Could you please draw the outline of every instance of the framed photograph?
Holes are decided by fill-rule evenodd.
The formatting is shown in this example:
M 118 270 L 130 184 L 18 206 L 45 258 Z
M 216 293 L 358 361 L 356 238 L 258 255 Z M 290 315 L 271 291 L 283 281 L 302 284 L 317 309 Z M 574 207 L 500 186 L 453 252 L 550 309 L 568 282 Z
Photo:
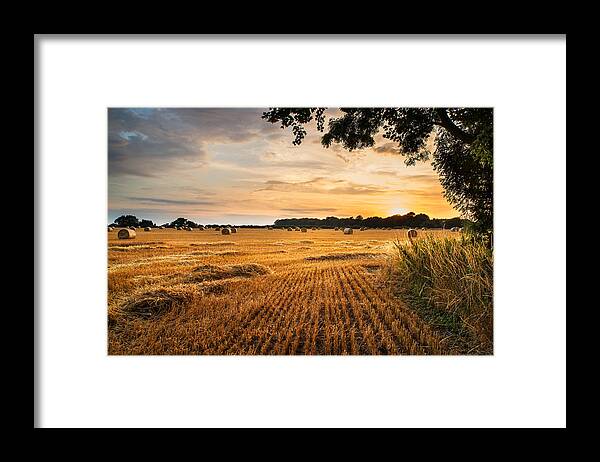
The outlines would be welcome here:
M 205 37 L 35 36 L 36 263 L 39 273 L 35 317 L 35 427 L 565 427 L 566 419 L 565 228 L 549 233 L 540 232 L 548 216 L 566 216 L 566 36 L 483 36 Z M 357 55 L 368 56 L 367 65 L 336 66 Z M 307 57 L 301 66 L 294 57 Z
M 493 353 L 493 108 L 297 108 L 108 108 L 108 354 L 126 355 L 464 355 Z

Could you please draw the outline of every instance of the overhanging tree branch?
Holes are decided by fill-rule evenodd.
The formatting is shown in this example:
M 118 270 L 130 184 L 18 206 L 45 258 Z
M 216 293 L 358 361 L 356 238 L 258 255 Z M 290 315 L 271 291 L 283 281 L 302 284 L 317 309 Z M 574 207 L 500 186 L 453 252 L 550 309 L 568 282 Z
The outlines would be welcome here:
M 446 108 L 436 108 L 435 110 L 437 115 L 439 119 L 439 124 L 447 130 L 455 137 L 466 143 L 470 144 L 475 140 L 474 136 L 470 134 L 465 132 L 455 124 L 450 118 L 447 113 Z

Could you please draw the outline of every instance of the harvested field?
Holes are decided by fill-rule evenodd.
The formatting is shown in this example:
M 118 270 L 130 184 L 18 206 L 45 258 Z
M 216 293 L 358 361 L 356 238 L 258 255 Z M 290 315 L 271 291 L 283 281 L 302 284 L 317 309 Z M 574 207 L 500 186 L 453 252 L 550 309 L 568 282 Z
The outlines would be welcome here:
M 387 287 L 380 276 L 381 268 L 388 262 L 393 240 L 407 240 L 405 230 L 368 230 L 344 236 L 340 230 L 311 230 L 310 240 L 299 240 L 299 235 L 283 229 L 239 229 L 231 234 L 184 233 L 171 229 L 153 229 L 152 233 L 138 233 L 135 243 L 123 243 L 114 233 L 108 235 L 108 352 L 112 355 L 295 355 L 464 354 L 461 345 L 450 345 L 443 332 L 428 323 Z M 449 231 L 419 231 L 418 239 L 425 235 L 459 237 Z

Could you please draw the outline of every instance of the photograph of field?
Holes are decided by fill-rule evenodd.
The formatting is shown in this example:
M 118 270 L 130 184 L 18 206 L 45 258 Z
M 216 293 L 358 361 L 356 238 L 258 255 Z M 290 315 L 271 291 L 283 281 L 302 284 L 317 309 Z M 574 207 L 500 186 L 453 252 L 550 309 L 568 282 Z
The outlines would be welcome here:
M 108 355 L 493 355 L 492 110 L 477 108 L 407 108 L 329 109 L 325 108 L 217 109 L 109 108 L 108 312 Z

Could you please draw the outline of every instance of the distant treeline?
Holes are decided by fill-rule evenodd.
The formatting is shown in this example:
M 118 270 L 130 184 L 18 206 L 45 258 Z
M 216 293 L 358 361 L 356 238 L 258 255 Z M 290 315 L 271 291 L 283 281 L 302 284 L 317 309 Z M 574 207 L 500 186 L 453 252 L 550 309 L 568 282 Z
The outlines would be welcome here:
M 315 218 L 299 218 L 279 219 L 275 221 L 274 226 L 283 227 L 289 227 L 293 226 L 304 227 L 312 227 L 333 228 L 337 227 L 396 228 L 447 228 L 468 226 L 470 221 L 457 217 L 446 219 L 429 218 L 426 214 L 416 214 L 412 211 L 404 215 L 395 215 L 383 218 L 378 216 L 365 218 L 359 215 L 356 217 L 340 218 L 333 216 L 327 217 L 323 219 Z
M 417 214 L 410 212 L 404 215 L 395 215 L 388 217 L 372 217 L 364 218 L 359 215 L 355 217 L 341 218 L 331 216 L 323 219 L 315 218 L 289 218 L 275 220 L 273 227 L 316 227 L 327 228 L 346 227 L 359 228 L 363 227 L 370 228 L 437 228 L 468 227 L 472 222 L 458 217 L 446 219 L 430 218 L 425 214 Z M 185 218 L 181 217 L 169 223 L 158 225 L 148 219 L 139 219 L 133 215 L 123 215 L 115 219 L 111 226 L 124 227 L 158 227 L 173 228 L 187 226 L 193 228 L 197 228 L 201 226 L 208 227 L 233 226 L 230 224 L 221 223 L 209 224 L 199 224 Z M 235 225 L 240 228 L 266 228 L 268 225 Z
M 157 225 L 153 221 L 145 219 L 139 219 L 133 215 L 122 215 L 114 220 L 114 222 L 108 226 L 123 227 L 136 227 L 143 228 L 148 227 L 153 228 L 162 227 L 166 228 L 187 227 L 193 228 L 204 227 L 220 227 L 225 226 L 232 227 L 232 225 L 223 223 L 217 224 L 202 224 L 196 223 L 188 219 L 181 217 L 171 222 L 168 222 L 161 225 Z M 239 228 L 263 228 L 267 226 L 255 225 L 235 225 Z

